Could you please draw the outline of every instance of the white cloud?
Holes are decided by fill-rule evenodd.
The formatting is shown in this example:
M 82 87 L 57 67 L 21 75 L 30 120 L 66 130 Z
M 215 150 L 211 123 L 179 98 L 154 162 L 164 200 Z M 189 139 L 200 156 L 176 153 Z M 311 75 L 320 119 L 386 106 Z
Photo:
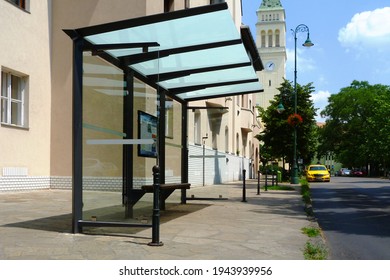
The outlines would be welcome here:
M 328 99 L 331 95 L 332 94 L 328 91 L 319 91 L 312 94 L 311 98 L 314 103 L 314 107 L 317 108 L 318 108 L 317 113 L 318 116 L 316 117 L 317 121 L 323 121 L 323 120 L 320 115 L 321 111 L 328 105 Z
M 384 51 L 390 43 L 390 7 L 386 7 L 381 9 L 377 9 L 373 11 L 366 11 L 361 13 L 355 14 L 347 25 L 339 30 L 338 40 L 348 50 L 353 49 L 362 50 L 368 48 L 374 48 L 379 51 Z
M 307 56 L 302 54 L 306 51 L 300 48 L 297 48 L 297 71 L 303 73 L 312 71 L 316 69 L 316 66 L 314 60 Z M 286 71 L 291 72 L 295 71 L 294 70 L 294 64 L 295 58 L 294 56 L 295 54 L 293 49 L 287 49 L 286 52 L 287 54 Z

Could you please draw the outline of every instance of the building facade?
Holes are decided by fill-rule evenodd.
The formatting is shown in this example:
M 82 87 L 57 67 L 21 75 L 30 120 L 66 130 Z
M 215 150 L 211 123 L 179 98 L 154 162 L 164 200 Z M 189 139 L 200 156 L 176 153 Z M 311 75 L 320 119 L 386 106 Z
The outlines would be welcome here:
M 72 188 L 72 59 L 72 42 L 63 30 L 89 26 L 207 5 L 227 2 L 239 33 L 241 26 L 241 0 L 220 1 L 200 0 L 147 0 L 143 1 L 133 0 L 58 0 L 40 1 L 0 0 L 0 22 L 3 28 L 0 38 L 1 96 L 1 107 L 0 190 L 22 190 L 40 188 Z M 219 98 L 189 103 L 188 123 L 189 182 L 195 185 L 219 183 L 241 179 L 242 169 L 248 170 L 251 175 L 257 170 L 258 154 L 258 144 L 254 138 L 258 124 L 255 107 L 256 101 L 255 93 L 240 96 Z M 122 157 L 122 149 L 106 152 L 102 149 L 87 146 L 84 170 L 91 185 L 100 190 L 114 189 L 118 190 L 122 188 L 121 176 L 123 171 L 117 160 Z M 172 137 L 180 134 L 180 110 L 175 101 L 167 101 L 171 108 L 166 137 L 171 141 L 167 146 L 167 165 L 165 177 L 172 182 L 178 181 L 181 162 L 175 154 L 180 142 L 180 137 Z M 94 115 L 93 121 L 83 123 L 85 131 L 95 137 L 100 133 L 113 133 L 122 129 L 123 123 L 93 123 L 102 116 L 112 113 L 123 105 L 111 97 L 118 93 L 112 91 L 96 98 L 93 102 L 104 104 L 110 103 L 112 112 L 101 111 Z M 141 111 L 156 116 L 155 101 L 151 96 L 155 91 L 140 81 L 135 80 L 140 100 L 134 112 Z M 140 180 L 139 184 L 150 182 L 151 176 L 150 172 L 155 162 L 145 157 L 134 174 Z M 99 65 L 103 69 L 108 67 L 91 55 L 84 59 L 91 65 Z M 123 79 L 113 67 L 109 73 L 110 80 Z M 90 81 L 100 73 L 91 73 Z M 87 94 L 97 94 L 85 88 Z M 105 84 L 99 90 L 103 93 Z M 100 185 L 96 186 L 96 176 Z M 89 71 L 86 64 L 84 71 Z

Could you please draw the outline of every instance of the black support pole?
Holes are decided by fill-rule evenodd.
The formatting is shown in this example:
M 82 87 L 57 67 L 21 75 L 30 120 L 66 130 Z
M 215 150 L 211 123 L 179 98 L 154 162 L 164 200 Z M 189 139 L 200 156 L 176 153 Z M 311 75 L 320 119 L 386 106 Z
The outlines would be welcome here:
M 260 178 L 261 180 L 260 175 L 261 177 L 260 173 L 261 174 L 259 170 L 258 172 L 258 178 L 257 191 L 257 195 L 260 195 Z
M 125 218 L 133 218 L 133 205 L 129 202 L 131 198 L 131 192 L 133 188 L 133 146 L 123 145 L 123 184 L 122 199 L 122 203 L 125 207 Z M 124 76 L 125 87 L 124 89 L 127 94 L 124 96 L 123 115 L 123 130 L 126 135 L 125 139 L 133 139 L 134 137 L 133 129 L 134 121 L 134 72 L 127 70 L 124 72 L 125 78 Z
M 165 119 L 166 109 L 166 99 L 165 92 L 159 92 L 159 103 L 160 105 L 158 113 L 158 162 L 157 164 L 159 168 L 162 172 L 160 172 L 159 179 L 159 183 L 164 185 L 165 181 L 166 159 L 165 135 L 166 117 Z
M 73 147 L 72 186 L 72 229 L 73 233 L 82 233 L 82 228 L 79 223 L 82 219 L 82 186 L 83 177 L 82 170 L 82 134 L 83 130 L 82 125 L 82 110 L 83 94 L 82 90 L 83 86 L 83 39 L 75 33 L 73 38 L 73 114 L 73 141 L 72 145 Z
M 244 168 L 243 173 L 243 195 L 242 202 L 247 202 L 246 197 L 246 171 Z
M 152 227 L 152 241 L 147 245 L 152 246 L 163 246 L 163 244 L 160 240 L 160 231 L 159 233 L 160 227 L 160 177 L 159 179 L 160 174 L 160 170 L 159 166 L 154 166 L 153 169 L 153 206 Z
M 189 103 L 185 102 L 182 105 L 182 130 L 181 141 L 182 145 L 181 152 L 181 168 L 182 178 L 181 182 L 184 183 L 188 183 L 188 145 L 187 141 L 188 119 L 188 104 Z M 181 193 L 181 203 L 186 205 L 187 190 L 182 188 Z

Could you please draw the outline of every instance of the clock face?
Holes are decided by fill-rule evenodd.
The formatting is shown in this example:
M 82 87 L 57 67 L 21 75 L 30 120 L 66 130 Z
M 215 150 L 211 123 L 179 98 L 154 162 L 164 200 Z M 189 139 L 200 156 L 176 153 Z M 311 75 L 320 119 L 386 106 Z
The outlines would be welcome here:
M 272 61 L 270 61 L 266 63 L 266 70 L 269 71 L 273 71 L 275 67 L 275 63 Z

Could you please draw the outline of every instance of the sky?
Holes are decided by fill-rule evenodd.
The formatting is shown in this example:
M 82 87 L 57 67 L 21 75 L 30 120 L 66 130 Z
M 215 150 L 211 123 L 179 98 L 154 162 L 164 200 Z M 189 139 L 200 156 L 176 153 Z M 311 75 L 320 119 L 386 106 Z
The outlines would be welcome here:
M 294 36 L 291 30 L 296 28 L 300 23 L 308 26 L 310 31 L 310 39 L 314 43 L 313 47 L 307 48 L 302 46 L 307 37 L 307 33 L 297 33 L 297 83 L 304 85 L 312 82 L 316 90 L 312 95 L 315 107 L 319 108 L 318 112 L 317 121 L 326 121 L 318 114 L 328 103 L 328 97 L 332 94 L 338 94 L 342 88 L 347 87 L 355 80 L 368 82 L 372 85 L 377 84 L 390 85 L 390 0 L 280 0 L 286 14 L 286 46 L 287 52 L 286 75 L 287 80 L 294 81 Z M 260 6 L 262 0 L 242 0 L 243 8 L 243 24 L 250 27 L 252 35 L 256 39 L 256 27 L 257 17 L 256 12 Z

